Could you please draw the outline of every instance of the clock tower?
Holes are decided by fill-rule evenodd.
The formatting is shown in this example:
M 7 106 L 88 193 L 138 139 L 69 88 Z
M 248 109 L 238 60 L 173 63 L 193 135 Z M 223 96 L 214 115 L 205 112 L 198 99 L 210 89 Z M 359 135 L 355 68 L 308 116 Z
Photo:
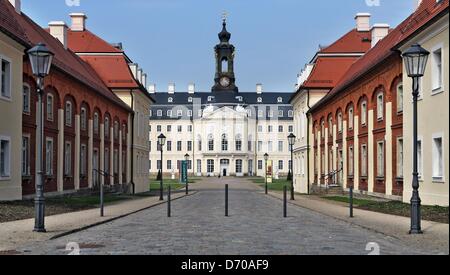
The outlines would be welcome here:
M 236 93 L 238 92 L 238 88 L 235 84 L 234 64 L 235 48 L 232 44 L 229 43 L 231 35 L 226 28 L 226 18 L 224 18 L 223 23 L 223 28 L 219 35 L 220 43 L 215 46 L 216 69 L 215 80 L 215 84 L 212 89 L 212 92 L 227 92 Z

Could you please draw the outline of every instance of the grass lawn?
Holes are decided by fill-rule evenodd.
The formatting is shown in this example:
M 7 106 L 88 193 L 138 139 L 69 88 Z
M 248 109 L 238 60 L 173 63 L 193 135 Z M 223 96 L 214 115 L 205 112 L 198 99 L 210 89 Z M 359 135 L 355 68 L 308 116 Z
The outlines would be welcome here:
M 173 180 L 169 179 L 171 180 L 164 180 L 163 183 L 163 190 L 166 191 L 168 190 L 169 185 L 170 185 L 172 190 L 177 190 L 185 188 L 185 184 L 180 184 L 178 179 L 174 180 Z M 154 191 L 160 189 L 160 182 L 155 180 L 152 180 L 150 183 L 150 190 Z M 191 181 L 188 182 L 192 183 Z
M 268 189 L 272 191 L 283 191 L 285 185 L 286 187 L 287 185 L 288 191 L 289 191 L 291 187 L 291 182 L 286 180 L 287 179 L 279 179 L 277 180 L 273 180 L 273 183 L 269 183 L 268 185 Z M 265 187 L 265 180 L 266 179 L 258 177 L 260 178 L 250 178 L 251 181 L 262 187 Z
M 376 201 L 368 199 L 356 199 L 355 197 L 354 202 L 355 208 L 367 210 L 376 212 L 389 214 L 407 217 L 410 217 L 410 206 L 411 205 L 396 201 L 390 201 L 384 202 Z M 449 207 L 431 206 L 421 206 L 422 218 L 425 220 L 433 221 L 443 223 L 449 223 Z M 349 203 L 349 198 L 342 196 L 332 196 L 330 197 L 322 197 L 325 199 L 345 203 Z

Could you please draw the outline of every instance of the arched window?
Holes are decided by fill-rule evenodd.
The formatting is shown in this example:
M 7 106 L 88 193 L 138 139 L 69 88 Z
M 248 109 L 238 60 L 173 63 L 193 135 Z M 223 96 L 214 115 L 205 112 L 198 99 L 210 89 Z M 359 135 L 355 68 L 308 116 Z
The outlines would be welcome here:
M 98 112 L 94 112 L 94 120 L 93 122 L 94 134 L 98 135 L 99 133 L 99 116 Z
M 289 118 L 293 118 L 294 114 L 295 113 L 291 110 L 288 111 L 288 116 Z
M 119 124 L 116 120 L 114 123 L 114 139 L 117 140 L 119 139 Z
M 403 96 L 403 84 L 401 83 L 397 85 L 397 113 L 403 113 L 403 103 L 404 105 Z
M 214 138 L 212 134 L 208 136 L 208 150 L 210 151 L 214 151 Z
M 258 103 L 262 103 L 263 101 L 262 97 L 258 97 L 257 100 Z
M 104 133 L 105 139 L 109 139 L 110 126 L 110 122 L 108 117 L 105 117 L 104 128 Z
M 348 113 L 348 120 L 349 126 L 348 126 L 350 130 L 352 130 L 354 126 L 354 111 L 353 107 L 350 107 Z
M 173 98 L 171 97 L 169 97 L 168 100 L 169 103 L 173 103 Z
M 188 100 L 189 103 L 192 103 L 193 102 L 193 98 L 191 97 L 189 97 Z
M 338 132 L 341 133 L 342 133 L 343 129 L 343 117 L 341 112 L 339 112 L 338 115 L 337 119 L 338 121 L 337 120 L 338 126 Z
M 73 126 L 72 125 L 72 116 L 73 112 L 72 107 L 72 103 L 70 101 L 66 101 L 65 108 L 65 125 L 69 127 Z
M 382 92 L 380 92 L 377 96 L 377 119 L 379 120 L 383 120 L 384 118 L 384 96 Z
M 222 58 L 222 65 L 221 63 L 222 72 L 229 72 L 229 66 L 228 61 L 225 57 L 223 60 Z
M 282 103 L 283 102 L 283 98 L 282 97 L 278 97 L 277 101 L 278 103 Z
M 361 115 L 360 113 L 361 119 L 361 124 L 362 126 L 366 126 L 367 122 L 367 103 L 368 102 L 364 101 L 361 104 Z
M 330 114 L 330 117 L 328 119 L 328 128 L 330 138 L 332 135 L 333 137 L 333 120 Z
M 23 113 L 28 114 L 30 114 L 31 94 L 31 90 L 29 85 L 27 84 L 23 84 Z
M 126 130 L 126 126 L 124 123 L 122 126 L 122 139 L 125 144 L 126 140 L 126 134 L 127 136 Z
M 53 117 L 54 99 L 53 95 L 50 93 L 47 94 L 46 111 L 46 115 L 47 121 L 53 121 L 54 118 Z
M 236 146 L 235 150 L 239 152 L 240 151 L 242 151 L 242 137 L 239 133 L 236 137 L 236 141 L 235 141 L 236 143 L 235 146 L 236 144 L 235 148 Z
M 80 126 L 82 131 L 86 131 L 87 127 L 87 113 L 86 108 L 82 107 L 80 113 Z
M 325 121 L 322 120 L 321 125 L 321 138 L 324 138 L 325 136 Z
M 222 137 L 222 151 L 228 151 L 228 139 L 226 134 L 223 134 Z

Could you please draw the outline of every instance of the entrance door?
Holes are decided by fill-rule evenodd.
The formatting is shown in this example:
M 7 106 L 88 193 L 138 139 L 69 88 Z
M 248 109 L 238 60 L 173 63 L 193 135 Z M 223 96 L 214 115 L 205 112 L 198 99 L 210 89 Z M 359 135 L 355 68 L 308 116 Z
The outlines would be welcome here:
M 223 177 L 225 177 L 229 176 L 229 168 L 230 160 L 228 159 L 222 159 L 220 162 L 220 170 L 222 174 Z

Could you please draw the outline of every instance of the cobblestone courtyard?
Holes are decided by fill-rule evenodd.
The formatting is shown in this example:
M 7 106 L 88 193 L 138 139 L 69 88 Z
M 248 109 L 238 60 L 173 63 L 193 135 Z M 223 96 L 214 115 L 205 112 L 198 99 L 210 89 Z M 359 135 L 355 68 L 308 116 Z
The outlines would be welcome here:
M 230 179 L 206 179 L 202 182 L 191 187 L 197 192 L 190 196 L 172 202 L 172 218 L 167 217 L 167 206 L 164 204 L 118 220 L 39 245 L 23 248 L 27 254 L 67 254 L 66 245 L 72 242 L 78 243 L 81 249 L 80 254 L 143 254 L 147 255 L 172 254 L 183 255 L 187 254 L 202 255 L 206 254 L 259 255 L 273 254 L 277 255 L 292 254 L 370 254 L 366 249 L 368 243 L 375 243 L 379 245 L 381 254 L 410 254 L 421 253 L 408 247 L 399 240 L 352 225 L 293 205 L 289 205 L 287 218 L 282 218 L 282 202 L 270 196 L 266 196 L 252 184 L 244 180 Z M 230 184 L 230 217 L 224 217 L 224 183 Z

